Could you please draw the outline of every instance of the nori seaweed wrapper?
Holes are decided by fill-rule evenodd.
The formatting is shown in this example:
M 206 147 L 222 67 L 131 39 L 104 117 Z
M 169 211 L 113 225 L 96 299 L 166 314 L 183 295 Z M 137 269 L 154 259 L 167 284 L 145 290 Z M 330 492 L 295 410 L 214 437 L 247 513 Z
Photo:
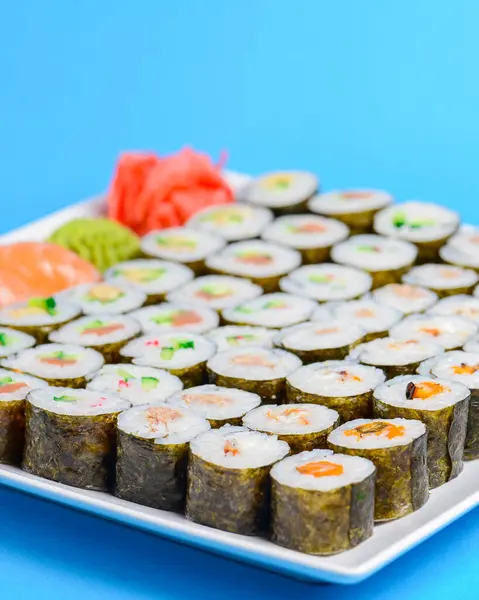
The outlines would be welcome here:
M 330 258 L 330 253 L 332 246 L 321 247 L 301 248 L 295 248 L 300 252 L 302 259 L 302 264 L 316 264 L 324 262 L 328 262 Z
M 292 454 L 296 454 L 305 451 L 310 451 L 319 448 L 328 448 L 327 438 L 333 429 L 339 425 L 339 419 L 334 425 L 321 431 L 299 434 L 300 433 L 290 434 L 275 434 L 279 440 L 285 441 L 289 445 Z M 258 428 L 257 431 L 263 431 L 262 429 Z M 266 433 L 270 433 L 267 430 Z
M 479 389 L 471 389 L 471 394 L 469 408 L 469 412 L 465 444 L 464 453 L 464 460 L 473 460 L 479 458 Z
M 302 350 L 291 347 L 281 342 L 275 345 L 280 348 L 298 356 L 305 365 L 317 362 L 322 362 L 330 360 L 344 360 L 357 345 L 365 341 L 363 338 L 353 343 L 339 347 L 331 348 L 321 348 L 309 350 Z
M 417 263 L 430 263 L 441 262 L 439 259 L 439 250 L 455 232 L 454 233 L 445 237 L 438 239 L 426 242 L 412 242 L 416 246 L 418 250 Z
M 165 302 L 167 298 L 167 292 L 162 293 L 152 294 L 147 294 L 147 297 L 144 306 L 147 306 L 159 304 Z
M 440 298 L 457 295 L 471 295 L 476 285 L 471 285 L 471 286 L 449 289 L 440 289 L 430 286 L 430 289 L 435 292 L 438 296 Z
M 194 365 L 180 369 L 167 369 L 171 374 L 176 376 L 180 378 L 183 383 L 185 388 L 195 387 L 206 383 L 207 378 L 206 371 L 206 361 L 203 361 Z
M 9 465 L 20 466 L 22 459 L 25 434 L 25 400 L 12 400 L 0 402 L 0 463 Z
M 59 379 L 55 379 L 43 378 L 50 386 L 55 387 L 68 387 L 76 389 L 84 388 L 87 384 L 88 380 L 86 376 L 80 376 L 76 378 Z
M 377 209 L 373 209 L 362 212 L 344 213 L 328 214 L 328 217 L 341 221 L 350 228 L 351 235 L 362 233 L 373 232 L 373 223 L 375 214 L 381 209 Z
M 261 397 L 263 403 L 276 404 L 280 404 L 284 402 L 286 398 L 286 381 L 285 377 L 275 379 L 258 381 L 254 380 L 249 380 L 222 375 L 215 372 L 208 368 L 207 370 L 209 382 L 218 386 L 230 388 L 235 388 L 255 393 Z
M 404 365 L 378 365 L 378 368 L 381 368 L 385 373 L 387 379 L 391 379 L 398 376 L 405 375 L 409 375 L 416 374 L 418 368 L 422 361 L 411 363 Z
M 396 283 L 400 283 L 402 276 L 406 274 L 410 269 L 413 265 L 412 264 L 405 267 L 394 269 L 378 271 L 368 271 L 372 278 L 372 290 L 389 284 Z

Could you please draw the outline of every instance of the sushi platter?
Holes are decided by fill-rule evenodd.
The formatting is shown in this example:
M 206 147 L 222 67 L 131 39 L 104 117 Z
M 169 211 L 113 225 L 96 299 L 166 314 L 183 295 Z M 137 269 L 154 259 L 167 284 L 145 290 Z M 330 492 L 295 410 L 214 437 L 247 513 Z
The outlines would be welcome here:
M 309 582 L 351 584 L 362 581 L 479 505 L 479 290 L 478 230 L 460 224 L 455 212 L 425 203 L 395 205 L 387 192 L 368 190 L 319 193 L 317 178 L 307 173 L 272 174 L 256 180 L 238 173 L 223 172 L 224 182 L 210 171 L 208 192 L 195 190 L 203 209 L 193 212 L 157 177 L 167 202 L 141 193 L 143 219 L 133 212 L 121 184 L 102 196 L 77 204 L 0 237 L 0 484 L 8 487 L 212 553 Z M 25 289 L 34 285 L 24 267 L 8 270 L 7 261 L 18 261 L 34 246 L 48 266 L 40 276 L 42 289 L 32 298 Z M 54 278 L 50 242 L 64 261 Z M 209 207 L 202 194 L 217 198 Z

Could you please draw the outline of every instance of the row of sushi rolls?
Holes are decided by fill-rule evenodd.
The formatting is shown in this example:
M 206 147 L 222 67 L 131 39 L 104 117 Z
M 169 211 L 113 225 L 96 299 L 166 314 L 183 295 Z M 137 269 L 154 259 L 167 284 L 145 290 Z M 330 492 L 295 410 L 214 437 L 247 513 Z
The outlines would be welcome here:
M 56 267 L 73 272 L 73 285 L 44 298 L 28 287 L 0 308 L 0 461 L 37 476 L 79 488 L 112 493 L 119 498 L 156 509 L 183 513 L 193 522 L 236 534 L 267 536 L 275 544 L 308 554 L 325 555 L 346 551 L 371 537 L 375 523 L 398 519 L 422 508 L 432 490 L 461 475 L 463 463 L 479 456 L 479 229 L 461 224 L 457 213 L 437 204 L 415 201 L 396 203 L 388 192 L 370 189 L 320 192 L 318 178 L 310 172 L 286 171 L 265 174 L 246 183 L 230 202 L 203 204 L 182 225 L 152 230 L 140 237 L 116 219 L 101 218 L 67 223 L 45 245 L 56 246 Z M 89 261 L 72 251 L 72 247 L 89 249 Z M 18 277 L 30 270 L 36 267 L 16 264 Z M 14 257 L 22 243 L 2 248 Z

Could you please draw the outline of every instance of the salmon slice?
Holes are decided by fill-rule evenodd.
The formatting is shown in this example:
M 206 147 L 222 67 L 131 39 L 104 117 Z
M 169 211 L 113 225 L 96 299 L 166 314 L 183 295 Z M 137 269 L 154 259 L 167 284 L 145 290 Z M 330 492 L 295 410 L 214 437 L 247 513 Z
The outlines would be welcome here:
M 233 358 L 232 361 L 235 364 L 243 366 L 261 366 L 269 368 L 274 368 L 274 364 L 263 357 L 258 355 L 240 355 Z
M 82 331 L 81 335 L 95 335 L 101 337 L 120 330 L 124 329 L 124 325 L 119 323 L 94 327 L 88 327 Z
M 231 454 L 233 456 L 237 456 L 240 452 L 238 448 L 237 448 L 234 441 L 233 442 L 227 441 L 224 446 L 224 451 L 225 455 Z
M 193 311 L 180 311 L 172 317 L 172 322 L 173 326 L 179 326 L 177 327 L 201 323 L 202 321 L 201 316 L 197 313 Z
M 13 383 L 9 383 L 2 385 L 0 385 L 0 394 L 4 394 L 13 393 L 18 391 L 26 387 L 28 387 L 26 383 L 20 382 L 11 382 Z
M 405 429 L 403 426 L 397 426 L 393 424 L 385 422 L 374 422 L 372 423 L 367 423 L 346 431 L 343 433 L 347 436 L 355 436 L 357 440 L 359 440 L 370 436 L 374 436 L 378 437 L 382 435 L 386 436 L 389 439 L 393 439 L 404 435 Z
M 452 367 L 454 374 L 459 375 L 474 375 L 479 369 L 479 365 L 468 365 L 464 363 L 459 364 L 461 365 L 454 366 Z
M 344 473 L 344 469 L 343 465 L 338 464 L 327 461 L 315 461 L 296 467 L 296 469 L 300 474 L 307 475 L 311 475 L 317 478 L 327 476 L 338 476 Z
M 412 382 L 409 383 L 406 388 L 406 398 L 409 400 L 416 399 L 420 399 L 425 400 L 439 394 L 450 390 L 450 389 L 436 382 L 430 381 L 415 384 Z

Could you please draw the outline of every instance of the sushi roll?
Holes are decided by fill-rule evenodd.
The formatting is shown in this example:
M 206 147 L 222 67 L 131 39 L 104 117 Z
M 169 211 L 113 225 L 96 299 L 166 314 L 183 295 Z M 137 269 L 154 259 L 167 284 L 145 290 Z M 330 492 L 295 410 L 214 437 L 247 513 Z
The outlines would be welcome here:
M 332 318 L 327 321 L 313 321 L 282 329 L 274 339 L 275 345 L 296 355 L 306 364 L 328 360 L 342 360 L 349 354 L 354 347 L 363 341 L 366 334 L 365 330 L 358 325 L 341 322 Z
M 25 433 L 25 398 L 31 390 L 47 387 L 48 383 L 38 378 L 9 371 L 5 369 L 0 369 L 0 463 L 20 466 L 23 454 Z
M 259 296 L 263 293 L 263 289 L 259 286 L 244 278 L 222 275 L 207 275 L 196 279 L 173 291 L 168 294 L 167 300 L 172 303 L 188 303 L 192 305 L 204 306 L 218 311 L 236 306 Z
M 251 410 L 259 406 L 261 402 L 261 398 L 256 394 L 242 390 L 232 388 L 228 388 L 207 384 L 178 392 L 172 395 L 168 398 L 167 403 L 175 407 L 180 407 L 188 409 L 198 414 L 209 421 L 211 427 L 216 428 L 220 427 L 226 424 L 237 425 L 241 425 L 242 417 Z
M 197 276 L 205 273 L 205 262 L 206 258 L 220 251 L 225 244 L 224 239 L 211 233 L 185 227 L 174 227 L 151 232 L 141 239 L 141 249 L 148 258 L 156 258 L 182 264 L 190 268 Z
M 379 234 L 389 237 L 402 239 L 415 244 L 418 249 L 418 259 L 422 262 L 434 261 L 437 257 L 440 248 L 459 228 L 459 216 L 456 212 L 433 203 L 410 201 L 385 208 L 374 217 L 374 230 Z
M 257 238 L 273 219 L 273 214 L 269 209 L 257 206 L 257 207 L 242 203 L 230 203 L 232 204 L 216 205 L 207 207 L 197 212 L 188 220 L 187 225 L 190 229 L 195 229 L 217 235 L 229 242 L 234 242 L 242 240 Z
M 430 488 L 435 488 L 458 476 L 463 468 L 463 456 L 468 416 L 470 392 L 465 386 L 459 383 L 417 375 L 407 376 L 394 377 L 374 390 L 374 417 L 386 419 L 402 418 L 422 421 L 427 426 L 428 436 L 428 464 Z
M 374 366 L 380 368 L 385 372 L 388 379 L 401 375 L 414 374 L 421 363 L 444 352 L 444 348 L 435 342 L 427 340 L 407 339 L 399 339 L 392 337 L 385 337 L 376 339 L 360 345 L 353 349 L 349 358 L 352 360 L 356 360 L 365 365 Z
M 136 289 L 141 291 L 147 295 L 145 304 L 155 304 L 164 301 L 167 294 L 173 290 L 182 286 L 193 279 L 194 275 L 193 271 L 186 266 L 172 262 L 153 259 L 138 259 L 119 263 L 105 272 L 105 279 L 107 283 L 111 285 L 126 284 L 132 286 Z
M 130 341 L 138 336 L 140 332 L 140 324 L 134 319 L 129 316 L 121 315 L 99 315 L 88 315 L 75 320 L 52 332 L 49 336 L 49 341 L 61 344 L 75 344 L 95 349 L 101 353 L 107 363 L 114 363 L 120 360 L 120 350 Z
M 361 365 L 345 361 L 327 361 L 304 366 L 300 368 L 287 377 L 287 402 L 296 404 L 311 403 L 323 405 L 338 412 L 340 417 L 343 422 L 372 415 L 372 394 L 374 389 L 385 381 L 385 376 L 382 370 L 374 367 Z
M 36 344 L 36 338 L 30 335 L 17 330 L 5 327 L 0 327 L 0 359 L 17 353 L 32 347 Z
M 80 308 L 67 300 L 60 298 L 48 297 L 50 298 L 33 298 L 29 300 L 15 304 L 10 305 L 0 310 L 0 326 L 4 326 L 18 331 L 23 332 L 36 338 L 39 343 L 46 341 L 50 332 L 74 319 L 80 315 Z
M 72 344 L 49 343 L 24 350 L 16 355 L 0 361 L 1 366 L 22 373 L 28 374 L 43 379 L 51 386 L 78 388 L 84 387 L 89 376 L 104 365 L 104 357 L 94 349 Z
M 375 496 L 375 506 L 374 517 L 375 521 L 386 521 L 405 516 L 422 507 L 428 499 L 429 491 L 427 460 L 427 437 L 426 426 L 418 420 L 395 418 L 391 419 L 357 419 L 346 423 L 333 431 L 328 438 L 330 448 L 334 451 L 371 460 L 376 465 Z
M 425 360 L 418 365 L 416 372 L 417 374 L 422 375 L 429 378 L 435 378 L 432 372 L 432 368 L 438 360 L 446 357 L 450 358 L 454 357 L 458 360 L 460 360 L 464 354 L 464 350 L 454 350 L 452 351 L 444 352 L 438 356 L 435 356 Z
M 310 265 L 302 266 L 280 280 L 280 289 L 284 292 L 302 296 L 322 302 L 350 300 L 358 297 L 368 292 L 372 285 L 372 279 L 370 275 L 358 269 L 329 263 L 318 265 Z
M 403 283 L 411 285 L 423 286 L 432 290 L 441 298 L 446 296 L 462 294 L 471 294 L 479 279 L 479 275 L 471 270 L 452 266 L 437 264 L 424 264 L 412 268 L 402 279 Z
M 240 389 L 258 394 L 266 404 L 281 403 L 285 397 L 286 377 L 300 367 L 302 363 L 298 357 L 282 350 L 257 347 L 240 347 L 218 353 L 208 361 L 207 366 L 209 381 L 214 384 L 225 387 Z
M 139 308 L 146 302 L 147 296 L 143 290 L 134 287 L 130 284 L 99 282 L 100 283 L 85 284 L 72 289 L 65 292 L 66 297 L 73 303 L 79 306 L 84 314 L 123 314 Z
M 263 288 L 264 292 L 273 292 L 278 290 L 280 278 L 298 267 L 301 262 L 301 255 L 295 250 L 287 248 L 268 242 L 258 240 L 256 241 L 244 241 L 231 244 L 221 251 L 206 260 L 206 266 L 211 272 L 223 275 L 232 275 L 246 278 Z
M 260 326 L 277 329 L 300 323 L 305 321 L 311 317 L 317 305 L 314 301 L 302 297 L 280 292 L 267 294 L 241 304 L 233 308 L 225 309 L 221 314 L 224 321 L 229 324 L 238 325 Z
M 26 438 L 22 469 L 31 474 L 71 486 L 93 490 L 110 491 L 113 485 L 116 448 L 117 416 L 130 406 L 128 402 L 117 396 L 93 391 L 46 387 L 31 391 L 27 397 L 26 408 Z
M 404 241 L 391 239 L 371 234 L 363 234 L 354 236 L 334 246 L 331 252 L 331 257 L 333 261 L 344 265 L 363 269 L 371 275 L 373 289 L 392 283 L 398 283 L 403 275 L 413 266 L 418 251 L 414 245 Z
M 255 205 L 270 208 L 276 215 L 306 212 L 308 200 L 319 190 L 319 180 L 314 174 L 304 171 L 285 171 L 267 173 L 252 180 L 246 187 L 242 194 L 242 200 Z
M 143 333 L 160 333 L 166 331 L 174 331 L 180 333 L 185 330 L 201 334 L 219 326 L 219 317 L 217 312 L 210 308 L 195 305 L 166 303 L 144 307 L 131 313 L 131 317 L 138 321 L 141 326 Z
M 217 347 L 218 351 L 228 350 L 232 348 L 248 346 L 258 346 L 268 348 L 273 348 L 273 340 L 277 332 L 273 329 L 268 329 L 264 327 L 240 326 L 222 326 L 207 333 L 206 337 L 212 341 Z
M 442 316 L 459 316 L 470 320 L 479 325 L 479 298 L 463 294 L 459 295 L 451 296 L 442 299 L 428 311 L 428 314 Z
M 329 259 L 331 247 L 347 238 L 349 234 L 349 228 L 339 221 L 309 214 L 302 215 L 288 215 L 278 218 L 266 227 L 262 234 L 262 239 L 292 248 L 300 252 L 303 264 L 314 264 L 327 261 Z
M 136 406 L 120 414 L 118 420 L 116 479 L 114 494 L 121 499 L 158 509 L 178 512 L 184 510 L 186 491 L 186 476 L 188 457 L 188 446 L 190 441 L 210 428 L 207 420 L 196 414 L 183 408 L 169 406 L 163 403 L 155 406 Z
M 365 189 L 361 190 L 339 190 L 317 195 L 310 200 L 308 207 L 311 212 L 334 218 L 344 223 L 355 233 L 367 232 L 372 230 L 374 215 L 381 209 L 389 205 L 393 202 L 392 196 L 385 191 Z
M 421 313 L 431 308 L 436 302 L 438 298 L 437 294 L 426 287 L 404 284 L 391 284 L 375 289 L 371 294 L 372 298 L 379 304 L 393 308 L 400 311 L 404 314 Z
M 222 530 L 245 535 L 256 535 L 267 528 L 269 518 L 269 490 L 270 486 L 269 473 L 272 465 L 286 456 L 289 451 L 289 445 L 273 436 L 235 426 L 226 425 L 218 429 L 213 429 L 195 438 L 190 444 L 187 485 L 186 516 L 189 520 Z
M 271 538 L 274 543 L 304 553 L 316 555 L 330 555 L 353 548 L 370 537 L 373 532 L 374 513 L 375 465 L 370 461 L 358 456 L 350 456 L 343 454 L 335 454 L 331 451 L 318 449 L 288 457 L 275 464 L 271 471 Z
M 332 303 L 329 310 L 333 318 L 344 325 L 359 326 L 363 328 L 366 332 L 365 341 L 370 341 L 375 338 L 387 336 L 389 329 L 400 321 L 404 314 L 399 310 L 390 306 L 382 305 L 370 298 L 364 298 L 359 300 L 337 303 Z
M 339 415 L 336 411 L 320 405 L 303 403 L 294 405 L 264 405 L 250 411 L 243 418 L 243 424 L 249 429 L 275 435 L 280 439 L 288 443 L 292 453 L 312 450 L 316 448 L 325 448 L 328 434 L 339 424 Z
M 430 341 L 436 343 L 446 350 L 458 349 L 461 347 L 478 332 L 478 325 L 468 319 L 454 315 L 437 315 L 426 314 L 422 315 L 411 315 L 407 317 L 401 322 L 391 328 L 390 335 L 398 339 L 412 339 Z
M 180 378 L 186 388 L 203 384 L 206 378 L 206 363 L 216 351 L 216 347 L 213 342 L 199 335 L 189 332 L 175 332 L 170 331 L 155 335 L 151 334 L 140 337 L 126 345 L 121 351 L 122 358 L 139 366 L 149 366 L 163 369 Z
M 473 269 L 479 272 L 479 256 L 478 252 L 479 244 L 479 228 L 474 226 L 466 225 L 462 225 L 457 233 L 451 237 L 445 245 L 440 248 L 439 253 L 440 258 L 445 262 L 460 267 Z
M 128 364 L 110 364 L 102 367 L 99 371 L 92 375 L 86 387 L 87 389 L 100 392 L 116 394 L 129 402 L 134 406 L 139 405 L 155 404 L 163 402 L 171 395 L 183 390 L 183 384 L 181 380 L 167 371 L 151 367 Z

